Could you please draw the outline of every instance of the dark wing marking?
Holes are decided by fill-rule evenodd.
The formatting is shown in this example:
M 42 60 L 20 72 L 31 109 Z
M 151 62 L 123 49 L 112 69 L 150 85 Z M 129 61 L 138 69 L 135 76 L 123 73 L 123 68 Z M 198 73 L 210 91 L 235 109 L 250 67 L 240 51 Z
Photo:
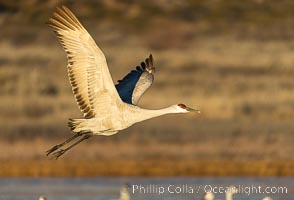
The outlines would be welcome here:
M 115 85 L 121 99 L 126 103 L 137 105 L 138 102 L 140 98 L 147 89 L 152 85 L 154 78 L 155 67 L 153 65 L 154 61 L 152 56 L 151 53 L 149 57 L 144 60 L 146 61 L 141 63 L 141 66 L 137 66 L 136 69 L 133 70 L 126 75 L 123 79 L 118 81 L 118 84 Z

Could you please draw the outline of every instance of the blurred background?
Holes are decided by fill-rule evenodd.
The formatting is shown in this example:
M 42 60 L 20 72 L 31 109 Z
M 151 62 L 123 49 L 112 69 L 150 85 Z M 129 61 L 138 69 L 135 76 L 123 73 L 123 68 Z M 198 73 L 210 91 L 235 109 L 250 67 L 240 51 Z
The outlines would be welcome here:
M 0 0 L 0 7 L 0 147 L 0 176 L 28 176 L 32 177 L 49 176 L 234 176 L 294 176 L 294 170 L 294 111 L 294 0 L 248 0 L 244 1 L 228 0 L 137 0 L 85 0 L 81 1 L 65 0 L 61 1 L 72 10 L 105 53 L 114 82 L 120 79 L 152 53 L 155 60 L 156 71 L 154 84 L 142 98 L 138 106 L 153 109 L 165 107 L 173 104 L 182 103 L 201 110 L 201 115 L 169 115 L 137 124 L 111 137 L 96 137 L 79 145 L 56 161 L 47 159 L 45 151 L 72 135 L 66 125 L 68 118 L 78 118 L 82 117 L 72 94 L 67 75 L 66 56 L 53 32 L 46 23 L 61 2 L 57 0 L 34 0 L 18 1 Z

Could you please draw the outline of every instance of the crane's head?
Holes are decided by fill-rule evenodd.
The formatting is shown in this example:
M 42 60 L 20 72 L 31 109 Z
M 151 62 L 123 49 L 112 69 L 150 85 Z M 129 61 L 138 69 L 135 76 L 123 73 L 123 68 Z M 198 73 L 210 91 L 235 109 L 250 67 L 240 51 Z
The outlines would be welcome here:
M 177 110 L 182 113 L 194 112 L 199 113 L 200 113 L 200 110 L 194 109 L 188 107 L 184 104 L 180 103 L 181 104 L 176 105 Z

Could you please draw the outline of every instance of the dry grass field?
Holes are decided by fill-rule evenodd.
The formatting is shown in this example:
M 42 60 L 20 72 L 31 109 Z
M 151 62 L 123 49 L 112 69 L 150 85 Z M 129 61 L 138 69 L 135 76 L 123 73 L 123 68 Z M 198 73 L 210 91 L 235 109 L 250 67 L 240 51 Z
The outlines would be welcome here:
M 62 1 L 74 11 L 105 53 L 114 81 L 120 79 L 152 52 L 157 68 L 154 85 L 144 96 L 139 104 L 143 107 L 156 109 L 179 103 L 183 103 L 201 110 L 201 115 L 172 115 L 150 120 L 133 126 L 111 137 L 96 137 L 81 144 L 57 161 L 49 160 L 45 155 L 45 151 L 71 134 L 66 125 L 68 118 L 80 118 L 81 114 L 76 105 L 68 81 L 66 67 L 66 56 L 54 35 L 45 23 L 54 11 L 58 1 L 29 0 L 17 3 L 6 1 L 0 1 L 0 140 L 0 176 L 37 176 L 144 175 L 268 175 L 285 176 L 294 174 L 294 127 L 293 123 L 294 115 L 294 3 L 290 0 L 281 0 L 278 5 L 275 0 L 259 0 L 237 1 L 232 0 L 184 1 L 141 1 L 137 2 L 112 0 L 108 1 Z

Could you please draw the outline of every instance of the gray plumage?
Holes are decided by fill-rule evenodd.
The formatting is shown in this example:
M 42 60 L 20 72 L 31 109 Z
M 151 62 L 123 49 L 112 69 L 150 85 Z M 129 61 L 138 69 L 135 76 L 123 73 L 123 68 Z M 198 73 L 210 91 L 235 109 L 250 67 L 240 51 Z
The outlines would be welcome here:
M 141 97 L 145 92 L 152 84 L 154 80 L 154 76 L 155 68 L 153 64 L 154 62 L 152 54 L 150 54 L 149 58 L 146 58 L 145 62 L 141 62 L 141 66 L 137 66 L 135 70 L 133 70 L 129 73 L 121 80 L 118 81 L 118 84 L 115 85 L 118 92 L 122 100 L 126 103 L 137 105 L 139 100 Z

